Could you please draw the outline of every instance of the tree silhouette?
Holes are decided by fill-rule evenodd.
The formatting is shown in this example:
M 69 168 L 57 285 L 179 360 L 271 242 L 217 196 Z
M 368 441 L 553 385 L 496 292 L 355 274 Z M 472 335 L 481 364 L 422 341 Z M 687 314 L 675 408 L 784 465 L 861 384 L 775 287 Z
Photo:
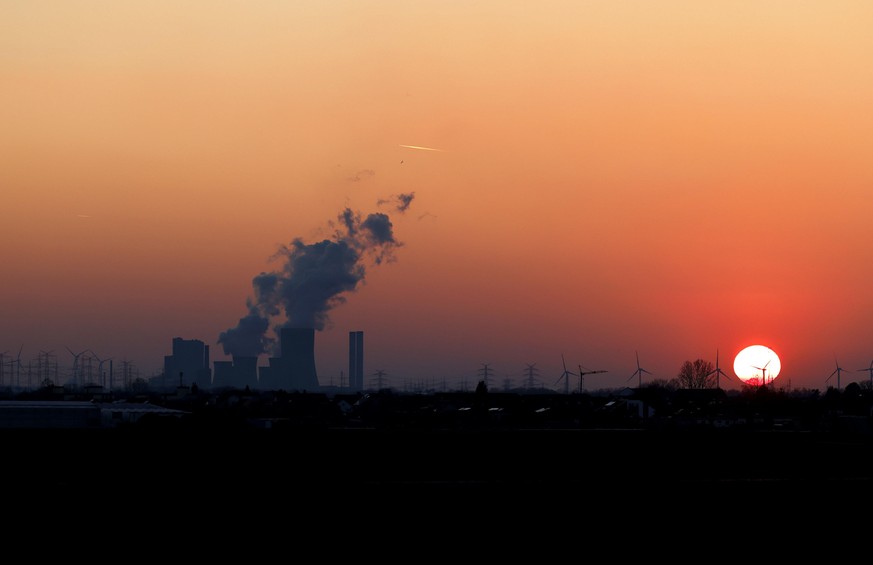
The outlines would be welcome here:
M 714 365 L 710 362 L 699 358 L 694 361 L 685 361 L 681 367 L 676 379 L 676 384 L 678 388 L 693 389 L 715 388 L 716 384 L 716 377 L 713 373 Z

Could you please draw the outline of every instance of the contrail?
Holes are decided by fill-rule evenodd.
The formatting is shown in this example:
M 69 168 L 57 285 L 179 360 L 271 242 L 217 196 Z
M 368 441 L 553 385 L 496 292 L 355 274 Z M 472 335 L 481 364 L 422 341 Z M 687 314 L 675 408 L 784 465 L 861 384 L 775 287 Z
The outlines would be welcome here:
M 436 151 L 440 152 L 444 151 L 444 150 L 433 148 L 420 146 L 408 145 L 401 144 L 398 146 L 406 148 L 422 150 L 431 151 Z

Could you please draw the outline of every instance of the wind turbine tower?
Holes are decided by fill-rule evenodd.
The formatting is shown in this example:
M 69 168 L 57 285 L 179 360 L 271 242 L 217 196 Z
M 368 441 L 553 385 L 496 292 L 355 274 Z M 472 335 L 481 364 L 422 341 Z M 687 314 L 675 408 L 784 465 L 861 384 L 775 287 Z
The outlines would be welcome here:
M 835 355 L 835 361 L 836 369 L 830 374 L 826 380 L 826 384 L 835 373 L 837 377 L 837 390 L 841 390 L 840 380 L 841 372 L 845 370 L 839 366 L 838 362 Z M 870 374 L 873 375 L 873 373 Z
M 723 375 L 727 377 L 727 374 L 720 368 L 719 363 L 719 353 L 717 349 L 716 366 L 714 370 L 707 374 L 707 377 L 715 373 L 717 384 L 717 389 L 720 388 L 720 381 L 719 376 Z
M 109 388 L 111 391 L 112 373 L 112 358 L 102 359 L 95 353 L 92 350 L 91 352 L 98 363 L 98 382 L 105 390 L 107 386 L 107 381 L 106 376 L 103 371 L 104 363 L 109 362 Z
M 23 343 L 17 355 L 15 362 L 15 383 L 16 387 L 20 387 L 21 365 L 21 354 L 23 350 Z
M 80 383 L 79 382 L 79 370 L 80 372 L 79 360 L 82 355 L 89 350 L 85 350 L 78 353 L 74 353 L 69 347 L 65 347 L 73 357 L 73 362 L 72 375 L 73 387 L 78 387 Z
M 639 359 L 638 352 L 636 352 L 636 357 L 637 369 L 628 379 L 629 382 L 633 377 L 637 376 L 639 380 L 638 388 L 641 388 L 641 382 L 642 374 L 645 373 L 651 375 L 653 374 L 642 368 L 639 363 Z
M 563 372 L 556 382 L 556 384 L 560 382 L 563 378 L 565 384 L 564 389 L 564 394 L 569 394 L 569 380 L 570 376 L 574 376 L 576 375 L 568 370 L 564 359 L 564 355 L 562 353 L 561 358 L 562 358 Z
M 858 371 L 860 372 L 865 371 L 869 372 L 871 388 L 873 388 L 873 361 L 871 361 L 871 363 L 869 367 L 864 369 L 859 369 Z
M 753 365 L 752 367 L 761 371 L 762 371 L 762 381 L 761 383 L 764 387 L 767 384 L 766 373 L 767 368 L 771 360 L 768 360 L 766 364 L 762 367 L 758 367 Z

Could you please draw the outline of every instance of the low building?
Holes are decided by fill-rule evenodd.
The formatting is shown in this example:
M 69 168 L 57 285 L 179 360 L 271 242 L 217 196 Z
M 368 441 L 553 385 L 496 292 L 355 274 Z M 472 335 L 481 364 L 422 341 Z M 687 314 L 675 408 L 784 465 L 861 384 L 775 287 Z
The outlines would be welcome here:
M 110 428 L 137 423 L 144 416 L 159 417 L 183 417 L 187 412 L 163 407 L 147 403 L 137 403 L 117 402 L 107 403 L 84 401 L 50 400 L 13 400 L 0 402 L 0 429 L 91 429 Z

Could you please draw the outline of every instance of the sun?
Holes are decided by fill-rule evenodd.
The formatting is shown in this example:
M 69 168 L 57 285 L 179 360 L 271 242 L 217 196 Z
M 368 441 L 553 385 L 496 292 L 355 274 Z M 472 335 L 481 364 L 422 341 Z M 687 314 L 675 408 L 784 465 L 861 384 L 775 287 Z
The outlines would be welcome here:
M 769 384 L 779 375 L 781 368 L 781 363 L 777 354 L 771 349 L 762 345 L 751 345 L 740 351 L 736 356 L 734 362 L 734 371 L 737 377 L 747 384 L 756 386 Z

